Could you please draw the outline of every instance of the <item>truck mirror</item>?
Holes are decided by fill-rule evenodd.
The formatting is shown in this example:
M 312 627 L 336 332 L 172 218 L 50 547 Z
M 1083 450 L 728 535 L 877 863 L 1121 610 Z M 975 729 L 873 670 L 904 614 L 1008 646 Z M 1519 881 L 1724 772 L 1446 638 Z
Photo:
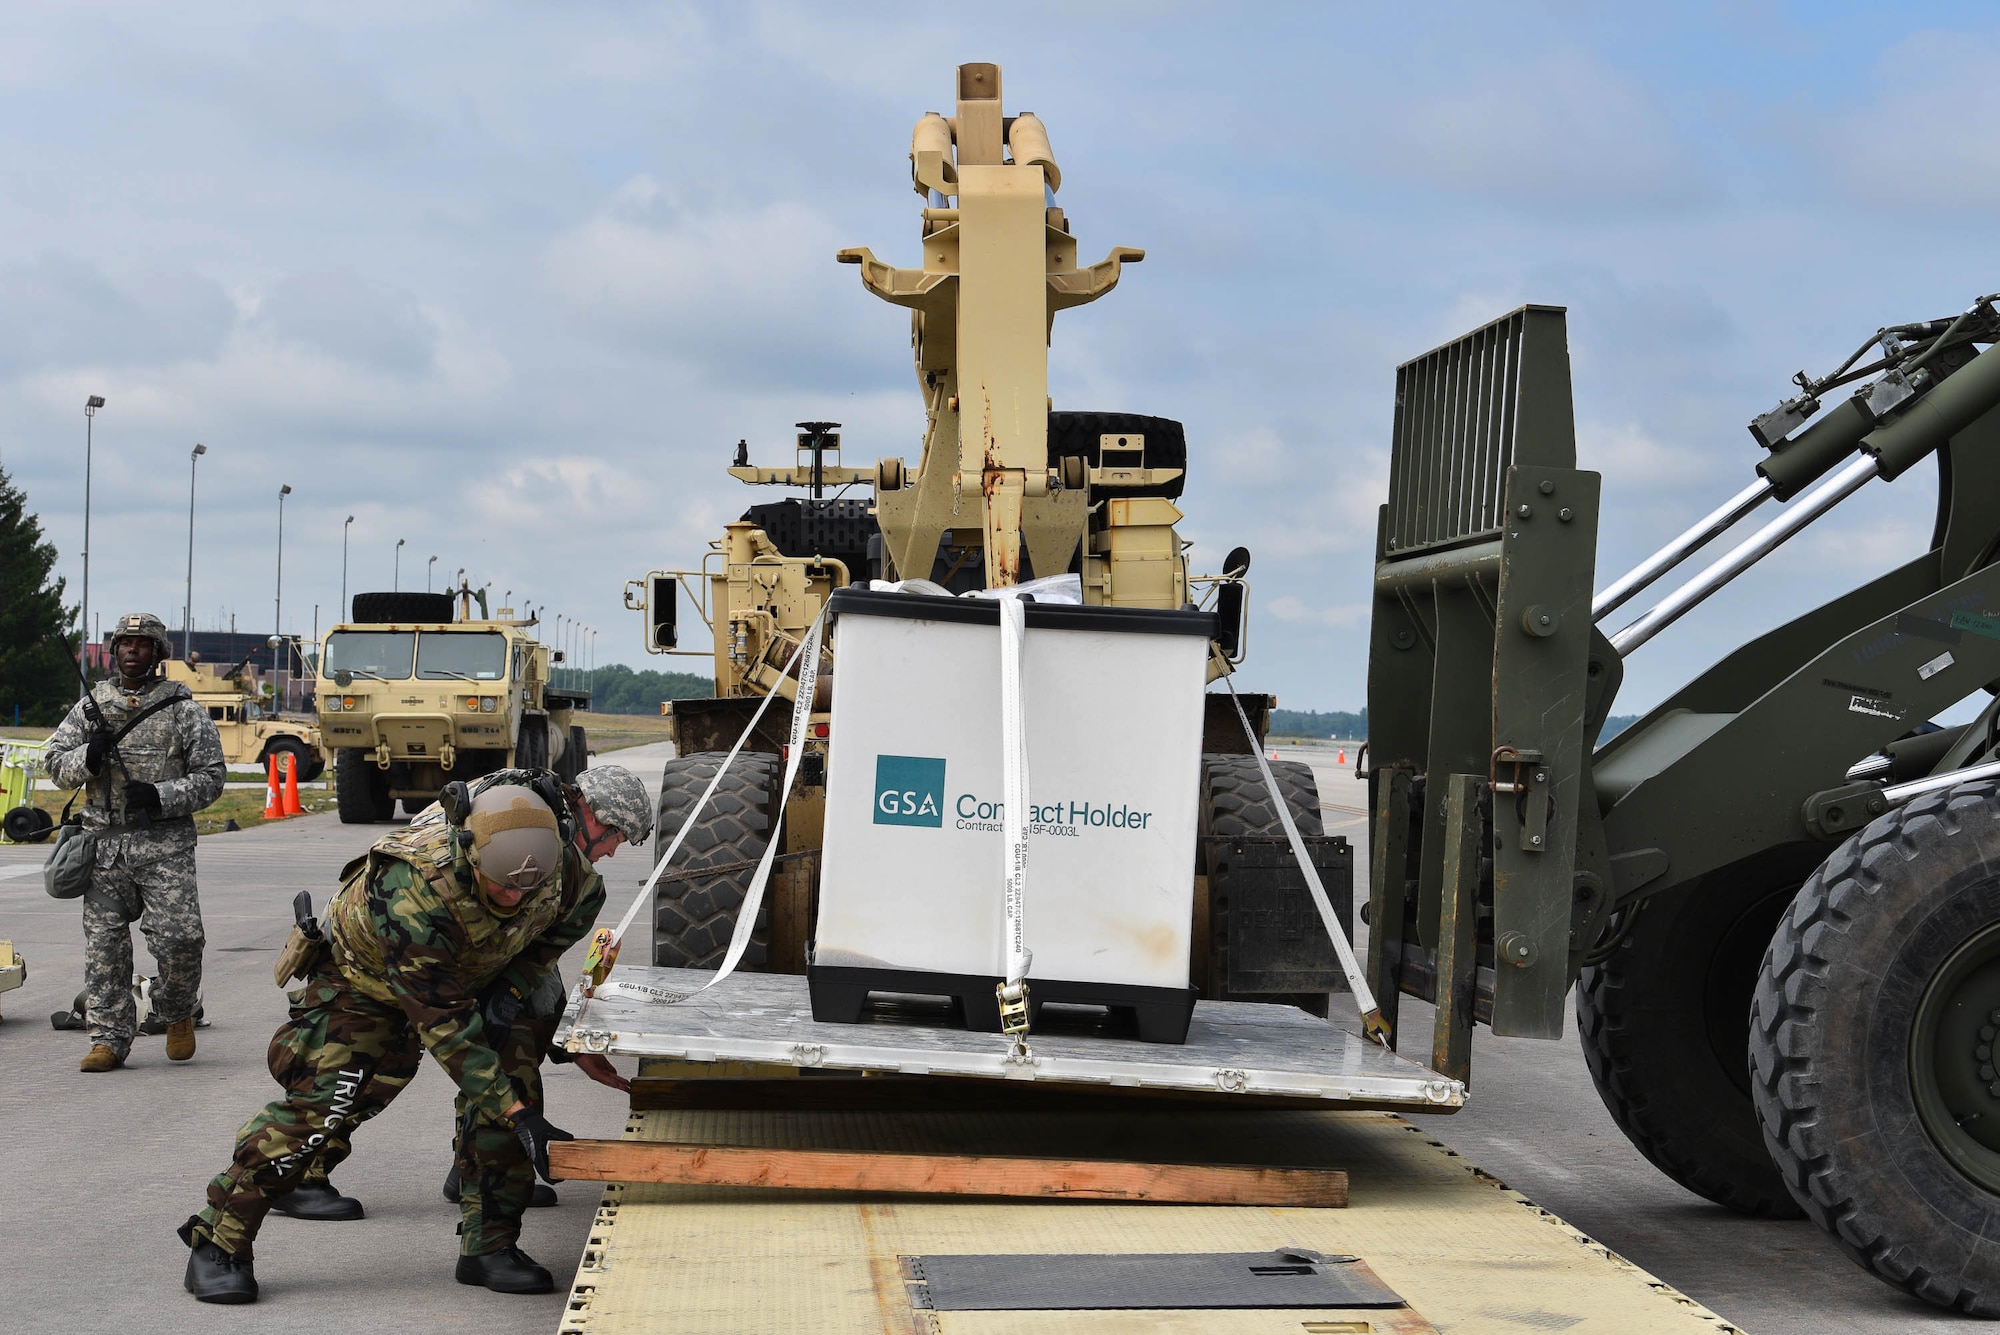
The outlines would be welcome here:
M 1233 662 L 1241 656 L 1245 637 L 1247 610 L 1247 585 L 1239 580 L 1222 582 L 1217 589 L 1216 613 L 1219 624 L 1217 639 L 1225 658 Z
M 1224 575 L 1236 579 L 1240 579 L 1247 574 L 1251 563 L 1251 555 L 1247 547 L 1237 546 L 1230 551 L 1224 562 Z
M 352 673 L 343 669 L 335 672 L 334 677 L 335 684 L 343 689 L 352 685 L 353 679 Z
M 648 617 L 651 647 L 656 651 L 674 649 L 677 645 L 677 603 L 678 581 L 674 576 L 656 576 L 652 579 L 648 606 Z

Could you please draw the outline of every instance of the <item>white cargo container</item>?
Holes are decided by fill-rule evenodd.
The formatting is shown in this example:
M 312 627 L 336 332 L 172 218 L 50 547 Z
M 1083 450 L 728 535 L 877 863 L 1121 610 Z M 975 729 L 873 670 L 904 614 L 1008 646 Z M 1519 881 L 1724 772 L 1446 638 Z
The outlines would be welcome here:
M 856 1020 L 869 991 L 949 995 L 962 1001 L 969 1027 L 998 1030 L 994 987 L 1004 970 L 998 612 L 992 602 L 842 590 L 833 603 L 836 658 L 818 919 L 809 975 L 816 1018 Z M 1029 604 L 1023 664 L 1031 803 L 1026 908 L 1031 1003 L 1075 1001 L 1132 1010 L 1144 1038 L 1181 1042 L 1193 1000 L 1189 962 L 1205 665 L 1213 618 L 1203 613 Z

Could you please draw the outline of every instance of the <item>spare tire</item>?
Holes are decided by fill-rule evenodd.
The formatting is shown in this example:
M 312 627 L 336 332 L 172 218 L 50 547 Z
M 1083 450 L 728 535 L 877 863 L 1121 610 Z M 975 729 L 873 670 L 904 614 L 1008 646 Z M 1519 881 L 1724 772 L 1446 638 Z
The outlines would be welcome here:
M 393 591 L 360 593 L 353 595 L 351 623 L 364 624 L 407 623 L 448 624 L 454 620 L 455 595 L 447 593 Z
M 1144 437 L 1142 461 L 1144 467 L 1182 470 L 1179 476 L 1156 485 L 1093 488 L 1094 497 L 1179 497 L 1184 491 L 1188 455 L 1183 424 L 1172 419 L 1136 414 L 1074 411 L 1058 411 L 1049 413 L 1047 454 L 1049 467 L 1059 467 L 1062 457 L 1082 457 L 1086 467 L 1098 467 L 1102 435 L 1124 435 Z

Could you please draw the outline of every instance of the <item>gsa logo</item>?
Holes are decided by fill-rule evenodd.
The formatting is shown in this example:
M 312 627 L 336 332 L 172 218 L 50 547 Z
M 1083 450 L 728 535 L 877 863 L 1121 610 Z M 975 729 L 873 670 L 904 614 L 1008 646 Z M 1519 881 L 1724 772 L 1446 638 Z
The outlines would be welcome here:
M 877 755 L 873 823 L 938 828 L 942 823 L 946 760 L 941 758 Z

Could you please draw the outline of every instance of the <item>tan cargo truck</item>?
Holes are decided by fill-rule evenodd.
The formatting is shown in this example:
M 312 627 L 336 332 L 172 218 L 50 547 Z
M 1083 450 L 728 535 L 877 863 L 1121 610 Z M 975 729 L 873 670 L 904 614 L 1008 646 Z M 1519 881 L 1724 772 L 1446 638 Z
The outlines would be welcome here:
M 463 588 L 457 593 L 367 593 L 354 596 L 354 621 L 335 626 L 324 639 L 318 665 L 317 710 L 326 747 L 334 756 L 337 805 L 343 824 L 392 820 L 398 800 L 410 816 L 432 801 L 447 782 L 474 778 L 511 766 L 550 768 L 572 781 L 584 768 L 588 739 L 573 715 L 588 706 L 588 693 L 549 684 L 561 654 L 535 639 L 535 619 L 516 619 L 508 608 L 488 617 L 483 592 Z

